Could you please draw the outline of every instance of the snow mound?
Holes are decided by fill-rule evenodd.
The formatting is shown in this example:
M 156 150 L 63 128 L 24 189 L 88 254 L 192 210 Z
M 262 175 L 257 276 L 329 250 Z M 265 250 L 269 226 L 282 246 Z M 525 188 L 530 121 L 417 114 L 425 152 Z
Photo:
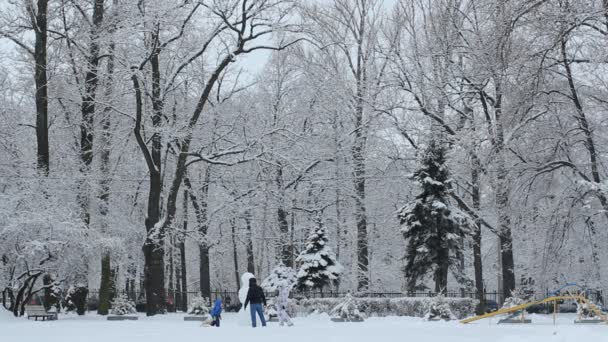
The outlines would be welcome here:
M 4 309 L 5 308 L 0 307 L 0 321 L 5 321 L 14 320 L 15 318 L 13 314 L 9 311 Z

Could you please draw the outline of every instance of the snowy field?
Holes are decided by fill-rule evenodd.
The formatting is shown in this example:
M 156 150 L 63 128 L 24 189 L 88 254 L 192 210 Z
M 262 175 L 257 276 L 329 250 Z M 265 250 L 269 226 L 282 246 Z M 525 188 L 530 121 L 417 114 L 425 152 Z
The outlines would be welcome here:
M 497 320 L 484 320 L 466 325 L 455 322 L 425 322 L 418 318 L 402 317 L 372 318 L 363 323 L 333 323 L 324 315 L 296 318 L 294 327 L 279 327 L 277 323 L 270 323 L 267 328 L 254 328 L 240 326 L 236 323 L 234 314 L 226 314 L 220 328 L 201 327 L 198 322 L 184 322 L 181 314 L 173 314 L 148 318 L 142 315 L 138 321 L 113 322 L 95 315 L 80 317 L 73 315 L 61 315 L 58 321 L 46 322 L 36 322 L 13 318 L 0 310 L 0 341 L 5 342 L 152 342 L 187 342 L 204 341 L 227 342 L 239 341 L 252 342 L 382 342 L 386 341 L 447 342 L 451 341 L 460 342 L 539 342 L 548 341 L 555 342 L 588 340 L 589 341 L 608 341 L 608 325 L 573 325 L 574 315 L 559 315 L 557 325 L 553 325 L 551 316 L 531 315 L 533 323 L 526 325 L 496 325 Z

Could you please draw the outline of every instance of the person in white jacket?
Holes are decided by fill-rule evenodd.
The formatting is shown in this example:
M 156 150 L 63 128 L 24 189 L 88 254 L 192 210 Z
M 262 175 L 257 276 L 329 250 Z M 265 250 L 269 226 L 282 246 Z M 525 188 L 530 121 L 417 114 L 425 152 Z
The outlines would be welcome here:
M 276 300 L 275 307 L 279 321 L 280 326 L 286 324 L 291 327 L 293 324 L 289 315 L 287 312 L 287 307 L 288 307 L 290 288 L 284 283 L 280 283 L 278 290 L 278 296 Z

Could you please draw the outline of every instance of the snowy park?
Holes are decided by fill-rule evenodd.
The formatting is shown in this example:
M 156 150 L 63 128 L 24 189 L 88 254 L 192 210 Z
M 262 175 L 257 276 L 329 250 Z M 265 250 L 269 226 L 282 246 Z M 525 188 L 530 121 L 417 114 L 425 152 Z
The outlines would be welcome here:
M 230 341 L 359 342 L 410 341 L 417 342 L 608 341 L 608 57 L 608 0 L 0 0 L 0 342 L 157 342 Z
M 36 322 L 15 319 L 1 312 L 0 321 L 0 330 L 3 342 L 36 342 L 42 340 L 50 342 L 64 342 L 68 340 L 80 342 L 97 342 L 118 341 L 141 342 L 192 341 L 235 341 L 246 340 L 252 342 L 281 342 L 290 341 L 297 342 L 320 341 L 345 342 L 393 341 L 464 342 L 567 342 L 584 340 L 605 341 L 608 333 L 608 325 L 573 325 L 573 315 L 562 315 L 555 326 L 550 316 L 538 315 L 533 317 L 534 324 L 524 325 L 497 325 L 495 321 L 463 325 L 457 322 L 427 322 L 419 318 L 401 317 L 372 318 L 362 323 L 332 323 L 327 315 L 315 315 L 303 318 L 294 318 L 294 327 L 281 327 L 276 323 L 271 323 L 265 328 L 253 328 L 237 325 L 236 314 L 227 314 L 221 328 L 201 327 L 199 322 L 184 322 L 181 314 L 172 314 L 161 317 L 140 317 L 139 321 L 127 322 L 111 322 L 97 316 L 61 316 L 57 321 L 45 322 Z

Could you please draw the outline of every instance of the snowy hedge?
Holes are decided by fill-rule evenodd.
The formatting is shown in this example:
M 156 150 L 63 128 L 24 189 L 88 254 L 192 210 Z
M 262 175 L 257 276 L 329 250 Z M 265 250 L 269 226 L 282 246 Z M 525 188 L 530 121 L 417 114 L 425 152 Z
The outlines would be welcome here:
M 413 297 L 381 298 L 357 297 L 356 300 L 360 309 L 365 315 L 382 317 L 387 316 L 401 316 L 424 317 L 428 313 L 434 299 L 428 297 Z M 331 310 L 344 300 L 341 298 L 315 298 L 313 299 L 301 299 L 297 301 L 296 308 L 298 315 L 308 315 L 314 312 L 330 314 Z M 467 298 L 445 298 L 445 302 L 449 307 L 450 311 L 459 319 L 464 318 L 473 314 L 479 300 Z

